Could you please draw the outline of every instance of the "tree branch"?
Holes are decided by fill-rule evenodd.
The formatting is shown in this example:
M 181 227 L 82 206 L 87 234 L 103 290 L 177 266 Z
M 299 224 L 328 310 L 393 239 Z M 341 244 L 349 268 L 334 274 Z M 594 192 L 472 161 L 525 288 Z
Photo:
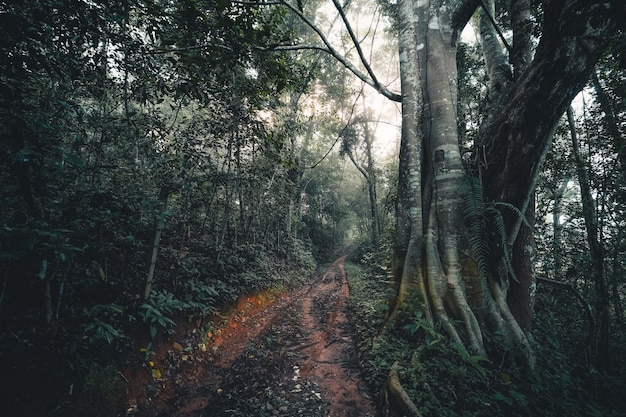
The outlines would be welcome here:
M 204 44 L 195 45 L 184 47 L 165 48 L 161 47 L 151 51 L 147 52 L 147 54 L 156 55 L 183 52 L 199 50 L 211 48 L 219 48 L 231 53 L 233 52 L 232 48 L 228 47 L 224 45 L 211 43 L 202 43 Z
M 530 27 L 531 23 L 530 16 L 531 0 L 513 0 L 510 7 L 511 23 L 513 34 L 513 43 L 509 61 L 513 67 L 514 71 L 514 79 L 518 79 L 520 75 L 530 64 L 532 59 L 531 40 L 531 32 Z
M 494 0 L 487 0 L 487 4 L 481 0 L 481 9 L 479 13 L 479 27 L 480 39 L 482 46 L 484 59 L 489 79 L 489 97 L 492 102 L 496 102 L 498 98 L 508 87 L 512 78 L 508 58 L 502 50 L 502 46 L 498 39 L 500 32 L 492 16 L 495 12 Z
M 358 171 L 363 175 L 366 180 L 366 181 L 370 181 L 369 175 L 361 165 L 359 165 L 354 156 L 351 149 L 349 147 L 346 151 L 346 153 L 353 164 Z
M 256 50 L 264 52 L 283 51 L 289 51 L 310 50 L 314 50 L 330 54 L 332 55 L 332 52 L 326 47 L 318 45 L 298 44 L 294 44 L 292 45 L 280 45 L 274 46 L 267 48 L 256 48 Z
M 295 14 L 308 26 L 315 32 L 326 47 L 318 49 L 328 53 L 338 61 L 347 69 L 365 83 L 373 88 L 387 98 L 393 101 L 401 102 L 402 98 L 400 94 L 394 93 L 381 84 L 374 78 L 374 79 L 358 70 L 355 66 L 335 49 L 327 38 L 318 27 L 301 12 L 298 8 L 283 0 L 282 4 Z M 355 46 L 359 49 L 358 42 L 355 42 Z
M 313 169 L 317 167 L 327 157 L 338 142 L 342 138 L 344 133 L 349 126 L 351 122 L 358 100 L 361 95 L 363 90 L 363 85 L 360 91 L 355 100 L 351 108 L 350 114 L 346 123 L 340 132 L 331 146 L 323 157 L 313 165 L 304 169 Z
M 482 0 L 465 0 L 458 3 L 456 9 L 452 11 L 451 15 L 451 19 L 452 27 L 458 32 L 462 31 L 480 4 Z
M 363 64 L 372 80 L 376 85 L 380 84 L 377 79 L 369 63 L 365 57 L 359 41 L 356 36 L 348 20 L 343 7 L 339 4 L 338 0 L 333 0 L 333 3 L 338 11 L 348 33 L 356 49 L 360 59 L 361 63 Z
M 504 37 L 503 33 L 502 32 L 495 21 L 495 20 L 490 11 L 485 5 L 483 0 L 480 0 L 480 6 L 484 12 L 493 27 L 496 31 L 501 40 L 509 53 L 510 54 L 512 50 L 512 49 Z
M 385 393 L 387 397 L 387 403 L 394 402 L 388 405 L 400 412 L 402 415 L 412 417 L 421 417 L 422 415 L 417 407 L 411 399 L 406 391 L 400 382 L 399 373 L 400 364 L 396 361 L 391 367 L 385 387 Z

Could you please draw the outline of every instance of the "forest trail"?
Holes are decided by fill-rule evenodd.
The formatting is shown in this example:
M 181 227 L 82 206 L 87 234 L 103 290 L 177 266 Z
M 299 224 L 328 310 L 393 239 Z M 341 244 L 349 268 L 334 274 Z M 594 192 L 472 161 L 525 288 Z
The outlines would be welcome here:
M 154 398 L 129 410 L 128 415 L 138 416 L 197 417 L 246 416 L 371 417 L 378 415 L 359 373 L 354 332 L 346 312 L 346 303 L 349 293 L 344 267 L 345 256 L 338 259 L 324 272 L 318 275 L 307 285 L 274 297 L 249 298 L 238 306 L 220 326 L 211 333 L 203 349 L 190 352 L 180 349 L 180 344 L 169 350 L 161 362 L 162 374 L 154 388 Z

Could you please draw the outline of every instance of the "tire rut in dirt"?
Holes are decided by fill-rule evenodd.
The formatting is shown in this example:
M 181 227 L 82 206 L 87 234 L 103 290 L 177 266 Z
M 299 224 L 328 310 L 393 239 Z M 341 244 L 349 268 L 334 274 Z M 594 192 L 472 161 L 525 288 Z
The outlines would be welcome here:
M 329 401 L 329 416 L 354 417 L 374 416 L 376 411 L 366 392 L 365 385 L 360 375 L 354 340 L 355 332 L 346 314 L 346 301 L 348 297 L 348 286 L 342 264 L 336 262 L 312 288 L 311 293 L 302 302 L 303 316 L 301 322 L 302 329 L 310 334 L 303 350 L 302 373 L 304 377 L 320 384 L 323 397 Z
M 322 417 L 328 415 L 328 404 L 322 400 L 319 387 L 314 382 L 301 378 L 297 349 L 292 350 L 293 346 L 285 347 L 282 334 L 290 334 L 291 330 L 281 326 L 281 330 L 268 332 L 261 340 L 252 344 L 244 355 L 235 362 L 223 380 L 219 393 L 205 415 L 218 417 L 227 416 L 301 416 Z
M 273 307 L 271 318 L 263 324 L 263 330 L 242 345 L 246 348 L 234 360 L 204 368 L 204 376 L 186 388 L 182 387 L 157 416 L 162 417 L 236 417 L 240 416 L 273 417 L 366 417 L 375 415 L 375 410 L 367 394 L 359 374 L 354 342 L 354 332 L 345 312 L 345 306 L 348 295 L 347 283 L 342 269 L 334 265 L 307 286 L 290 293 L 285 303 Z

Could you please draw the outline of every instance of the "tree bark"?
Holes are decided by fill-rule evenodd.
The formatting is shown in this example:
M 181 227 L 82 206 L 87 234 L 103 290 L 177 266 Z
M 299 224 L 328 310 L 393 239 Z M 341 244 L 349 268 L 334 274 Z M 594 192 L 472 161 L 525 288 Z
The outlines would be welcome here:
M 479 167 L 487 203 L 499 210 L 504 228 L 504 237 L 494 221 L 490 223 L 489 275 L 485 277 L 477 271 L 476 256 L 467 256 L 469 243 L 462 212 L 465 173 L 460 157 L 456 127 L 456 35 L 462 26 L 453 27 L 456 2 L 434 1 L 399 2 L 399 35 L 403 106 L 403 125 L 400 155 L 400 176 L 396 213 L 397 221 L 393 270 L 399 293 L 390 317 L 394 318 L 410 292 L 415 293 L 426 318 L 441 321 L 453 340 L 461 340 L 470 352 L 485 353 L 484 332 L 502 331 L 508 343 L 528 346 L 524 332 L 530 328 L 535 281 L 533 269 L 534 244 L 531 231 L 525 225 L 534 215 L 534 192 L 538 176 L 551 142 L 553 130 L 571 100 L 584 84 L 615 30 L 615 22 L 608 18 L 574 37 L 560 26 L 581 4 L 573 1 L 547 2 L 543 36 L 533 61 L 528 63 L 527 33 L 518 39 L 518 79 L 513 81 L 493 26 L 487 19 L 482 23 L 487 67 L 492 79 L 492 105 L 489 116 L 482 123 L 476 145 L 485 164 Z M 527 5 L 517 4 L 516 27 L 527 29 Z M 450 322 L 452 317 L 462 323 L 462 334 Z M 526 352 L 527 364 L 533 364 L 532 354 Z M 518 281 L 508 279 L 511 269 Z
M 591 79 L 594 90 L 604 116 L 604 123 L 608 132 L 612 139 L 613 145 L 617 154 L 623 181 L 626 182 L 626 151 L 625 142 L 622 135 L 615 115 L 615 111 L 607 95 L 601 85 L 596 72 L 594 71 Z
M 534 267 L 535 263 L 536 244 L 532 228 L 525 224 L 523 224 L 512 248 L 512 268 L 515 273 L 516 280 L 511 280 L 507 296 L 507 300 L 514 318 L 525 333 L 529 332 L 531 328 L 535 302 L 537 275 Z M 535 221 L 535 214 L 534 197 L 533 200 L 527 209 L 525 215 L 528 224 L 533 225 Z
M 367 181 L 370 206 L 370 212 L 372 227 L 372 238 L 374 247 L 378 247 L 380 239 L 381 230 L 380 217 L 378 208 L 377 187 L 377 179 L 376 170 L 374 163 L 372 148 L 372 137 L 367 123 L 365 123 L 364 132 L 365 133 L 364 137 L 366 152 L 367 165 L 365 169 L 367 173 Z
M 581 193 L 583 212 L 587 234 L 587 240 L 589 245 L 595 291 L 596 333 L 594 337 L 594 345 L 595 361 L 599 369 L 607 370 L 610 358 L 609 323 L 609 294 L 604 271 L 604 252 L 598 228 L 598 220 L 588 174 L 585 162 L 580 152 L 573 111 L 570 105 L 567 110 L 567 115 L 572 142 L 572 147 Z
M 414 291 L 420 294 L 426 294 L 423 278 L 425 237 L 424 232 L 425 225 L 422 207 L 422 199 L 429 200 L 427 196 L 422 196 L 422 179 L 424 130 L 420 128 L 424 97 L 422 89 L 424 74 L 420 70 L 418 63 L 424 59 L 425 39 L 426 11 L 424 7 L 417 7 L 417 1 L 398 1 L 398 33 L 399 57 L 402 97 L 402 127 L 399 163 L 398 195 L 396 202 L 396 231 L 394 241 L 394 250 L 392 262 L 392 270 L 395 278 L 397 295 L 389 318 L 395 318 L 410 293 Z M 421 308 L 430 317 L 430 309 L 424 297 Z
M 489 97 L 492 102 L 496 102 L 500 96 L 508 87 L 512 80 L 512 76 L 507 56 L 503 53 L 503 47 L 500 42 L 499 35 L 494 25 L 494 21 L 493 17 L 495 12 L 494 0 L 484 0 L 479 15 L 479 27 L 480 39 L 482 46 L 484 58 L 489 80 Z
M 512 0 L 510 5 L 511 23 L 513 34 L 513 43 L 511 53 L 510 62 L 513 69 L 513 78 L 517 80 L 528 67 L 532 61 L 531 40 L 532 29 L 531 24 L 531 0 Z
M 151 249 L 150 253 L 148 269 L 142 297 L 144 301 L 149 299 L 154 278 L 160 243 L 161 234 L 164 228 L 165 220 L 165 211 L 167 207 L 167 202 L 169 195 L 169 186 L 162 186 L 159 192 L 159 209 L 155 223 Z
M 406 391 L 401 384 L 398 372 L 400 365 L 397 361 L 392 366 L 385 385 L 385 392 L 387 405 L 394 410 L 401 413 L 401 415 L 408 417 L 422 417 L 422 415 L 417 407 L 411 399 Z

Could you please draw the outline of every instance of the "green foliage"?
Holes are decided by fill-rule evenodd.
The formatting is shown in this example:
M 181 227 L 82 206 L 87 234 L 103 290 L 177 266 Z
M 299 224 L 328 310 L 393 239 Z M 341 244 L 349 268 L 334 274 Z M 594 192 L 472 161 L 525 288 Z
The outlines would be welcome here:
M 172 318 L 174 314 L 179 313 L 190 307 L 189 304 L 175 298 L 173 294 L 165 291 L 156 291 L 148 301 L 140 306 L 140 316 L 144 323 L 148 323 L 151 337 L 155 338 L 159 329 L 163 330 L 170 334 L 174 332 L 175 321 Z
M 408 344 L 402 347 L 393 345 L 397 341 L 391 341 L 384 337 L 379 337 L 378 334 L 383 323 L 384 313 L 388 307 L 386 303 L 390 296 L 388 283 L 367 273 L 367 268 L 352 262 L 345 262 L 346 275 L 350 289 L 350 296 L 348 300 L 348 307 L 357 332 L 360 364 L 365 371 L 365 377 L 367 381 L 375 390 L 379 388 L 386 378 L 391 366 L 396 359 L 401 359 L 395 355 L 408 351 Z M 397 340 L 401 344 L 405 344 L 404 340 Z
M 377 279 L 383 280 L 387 280 L 390 272 L 390 259 L 392 258 L 393 246 L 393 233 L 389 232 L 383 234 L 377 247 L 374 247 L 369 236 L 365 236 L 355 242 L 356 246 L 351 255 L 351 258 L 358 260 L 361 266 L 368 269 L 368 274 Z
M 349 226 L 333 220 L 347 215 L 339 194 L 328 191 L 342 179 L 334 164 L 327 168 L 328 179 L 318 178 L 305 190 L 301 164 L 299 95 L 308 89 L 316 74 L 316 54 L 295 54 L 274 48 L 297 37 L 284 8 L 207 0 L 176 2 L 95 2 L 42 0 L 35 2 L 2 4 L 0 48 L 7 59 L 0 60 L 0 269 L 4 271 L 0 285 L 0 352 L 18 340 L 41 350 L 57 352 L 72 362 L 109 364 L 136 356 L 138 343 L 150 358 L 162 334 L 173 333 L 179 320 L 204 319 L 245 293 L 273 287 L 285 288 L 306 280 L 317 264 L 313 254 L 322 254 L 340 244 Z M 158 250 L 151 297 L 141 302 L 157 224 L 162 221 L 164 225 Z M 89 390 L 96 395 L 98 384 L 113 383 L 83 368 L 89 375 Z M 164 209 L 161 191 L 168 191 L 168 205 Z
M 293 266 L 305 272 L 309 272 L 314 270 L 317 266 L 317 262 L 313 256 L 313 251 L 310 243 L 301 241 L 302 240 L 297 240 L 292 243 L 292 247 L 288 254 L 288 258 L 291 262 Z
M 523 417 L 538 416 L 621 416 L 626 405 L 621 394 L 616 393 L 624 382 L 623 363 L 623 329 L 615 332 L 617 339 L 614 344 L 615 372 L 609 375 L 603 375 L 589 365 L 584 347 L 586 327 L 584 321 L 572 316 L 579 314 L 571 309 L 571 303 L 564 300 L 568 295 L 560 291 L 540 292 L 537 302 L 537 317 L 532 335 L 533 344 L 538 362 L 534 373 L 519 367 L 511 361 L 490 361 L 483 357 L 469 353 L 464 346 L 449 342 L 442 329 L 427 322 L 415 308 L 410 308 L 400 316 L 404 319 L 389 324 L 384 333 L 379 332 L 386 310 L 380 308 L 389 295 L 389 283 L 379 279 L 365 267 L 347 263 L 346 268 L 351 294 L 349 305 L 360 339 L 360 361 L 366 379 L 374 392 L 381 392 L 393 362 L 400 362 L 400 376 L 403 386 L 424 416 L 448 416 L 453 417 L 502 415 Z
M 85 326 L 84 327 L 84 335 L 89 338 L 89 342 L 93 344 L 102 341 L 111 344 L 115 341 L 127 338 L 121 330 L 114 327 L 112 324 L 104 322 L 98 319 L 93 319 L 95 320 Z
M 305 91 L 313 77 L 308 58 L 268 49 L 293 37 L 293 27 L 285 24 L 285 10 L 215 1 L 130 3 L 43 0 L 25 6 L 15 2 L 2 6 L 0 47 L 7 58 L 0 61 L 0 268 L 4 271 L 0 301 L 0 344 L 12 334 L 62 353 L 112 357 L 134 344 L 136 320 L 147 324 L 153 337 L 161 330 L 171 332 L 179 316 L 204 317 L 242 293 L 294 281 L 289 275 L 292 260 L 299 271 L 314 269 L 313 246 L 296 238 L 292 231 L 301 229 L 300 218 L 290 217 L 288 209 L 299 192 L 299 177 L 290 173 L 295 164 L 298 109 L 293 109 L 293 117 L 267 119 L 264 114 L 285 114 L 286 96 Z M 161 220 L 165 225 L 157 259 L 153 297 L 137 307 L 146 274 L 155 226 Z M 161 207 L 160 190 L 166 190 L 170 196 L 167 211 Z M 107 349 L 91 349 L 97 345 L 108 345 Z
M 467 176 L 464 179 L 465 188 L 463 195 L 463 199 L 464 203 L 463 208 L 465 217 L 468 224 L 469 232 L 468 233 L 474 260 L 477 264 L 479 272 L 484 281 L 490 274 L 488 262 L 489 247 L 488 247 L 486 210 L 482 186 L 479 179 L 475 177 Z
M 410 308 L 414 313 L 408 324 L 404 325 L 403 329 L 407 331 L 410 335 L 417 335 L 418 333 L 423 336 L 425 344 L 429 346 L 437 344 L 443 341 L 444 339 L 440 333 L 436 332 L 432 325 L 426 320 L 422 312 L 419 308 Z
M 154 355 L 155 353 L 153 349 L 153 342 L 148 342 L 145 347 L 140 348 L 139 351 L 143 353 L 144 355 L 143 359 L 145 363 L 149 363 L 149 362 Z
M 485 378 L 487 377 L 487 373 L 486 369 L 481 364 L 490 361 L 486 358 L 479 355 L 473 355 L 469 354 L 466 348 L 462 345 L 453 342 L 451 345 L 453 349 L 457 352 L 465 364 L 470 365 L 481 377 Z
M 521 211 L 516 207 L 508 203 L 500 202 L 485 202 L 481 183 L 479 178 L 471 176 L 465 176 L 463 181 L 464 187 L 463 198 L 464 202 L 463 209 L 469 231 L 468 235 L 474 259 L 477 265 L 480 276 L 485 280 L 490 276 L 489 261 L 490 256 L 489 235 L 489 230 L 493 229 L 499 240 L 498 246 L 500 247 L 508 273 L 513 280 L 518 281 L 512 266 L 512 262 L 509 244 L 503 216 L 499 208 L 504 208 L 514 212 L 526 226 L 532 228 Z
M 220 295 L 219 286 L 222 283 L 218 281 L 215 286 L 198 279 L 184 280 L 184 288 L 183 293 L 187 296 L 183 298 L 188 308 L 194 312 L 194 314 L 200 317 L 206 317 L 215 310 Z

